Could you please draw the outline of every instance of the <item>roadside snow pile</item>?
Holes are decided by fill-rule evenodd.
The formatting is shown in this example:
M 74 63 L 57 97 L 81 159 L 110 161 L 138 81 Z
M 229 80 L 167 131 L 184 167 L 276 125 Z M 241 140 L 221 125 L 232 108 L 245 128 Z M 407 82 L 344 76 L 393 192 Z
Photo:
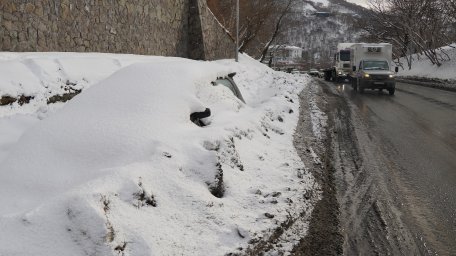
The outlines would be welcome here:
M 4 105 L 0 110 L 0 117 L 20 113 L 33 113 L 40 109 L 46 111 L 48 100 L 61 101 L 58 97 L 64 98 L 64 95 L 74 95 L 109 76 L 121 68 L 137 62 L 154 61 L 158 61 L 164 58 L 156 57 L 118 54 L 84 53 L 20 53 L 0 52 L 0 105 Z M 169 61 L 174 58 L 166 58 Z
M 404 70 L 400 69 L 398 75 L 399 76 L 407 78 L 410 77 L 420 77 L 433 79 L 452 80 L 456 80 L 456 44 L 453 44 L 452 47 L 448 46 L 437 51 L 441 52 L 443 57 L 451 59 L 448 61 L 443 61 L 440 67 L 432 64 L 425 55 L 421 54 L 413 54 L 412 70 L 409 70 L 407 66 L 407 61 L 405 58 L 401 58 L 400 61 L 404 66 Z
M 1 106 L 4 113 L 1 123 L 0 148 L 4 153 L 0 163 L 0 255 L 155 255 L 223 255 L 245 249 L 252 242 L 260 239 L 270 230 L 291 218 L 297 218 L 303 210 L 312 211 L 312 203 L 304 197 L 306 191 L 315 189 L 314 180 L 304 167 L 293 146 L 293 134 L 298 120 L 299 108 L 298 93 L 307 85 L 307 78 L 273 71 L 246 56 L 241 56 L 240 64 L 233 61 L 201 62 L 175 58 L 130 56 L 128 64 L 119 64 L 117 55 L 112 55 L 111 66 L 100 73 L 95 66 L 67 77 L 87 79 L 87 86 L 93 81 L 101 80 L 58 109 L 41 116 L 41 121 L 28 117 L 41 114 L 18 115 L 20 107 Z M 210 82 L 233 71 L 237 72 L 235 79 L 247 103 L 242 103 L 224 86 L 212 86 Z M 56 52 L 51 59 L 34 54 L 34 70 L 43 70 L 68 58 L 77 59 L 78 54 L 62 54 L 61 59 Z M 210 126 L 198 127 L 189 120 L 190 113 L 211 108 Z M 25 67 L 14 74 L 27 80 L 38 76 Z M 30 85 L 21 87 L 24 93 L 32 92 L 39 98 L 41 88 Z M 25 55 L 17 59 L 13 53 L 9 65 L 23 67 Z M 39 81 L 53 81 L 55 73 L 47 73 L 48 77 Z M 17 80 L 10 74 L 11 85 L 18 85 Z M 75 67 L 90 67 L 81 60 Z M 17 87 L 2 88 L 16 94 Z M 104 80 L 101 73 L 106 74 L 119 70 Z M 10 120 L 14 125 L 6 126 Z

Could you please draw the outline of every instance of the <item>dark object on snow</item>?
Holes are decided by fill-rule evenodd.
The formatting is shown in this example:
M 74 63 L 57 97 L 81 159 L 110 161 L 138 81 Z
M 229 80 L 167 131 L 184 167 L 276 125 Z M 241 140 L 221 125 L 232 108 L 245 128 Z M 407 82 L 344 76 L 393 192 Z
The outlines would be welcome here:
M 133 194 L 133 195 L 138 201 L 136 206 L 139 208 L 147 205 L 148 206 L 157 207 L 157 202 L 153 194 L 151 194 L 147 193 L 141 181 L 139 181 L 138 185 L 140 189 L 140 191 L 136 193 Z
M 47 100 L 47 104 L 52 104 L 58 102 L 65 102 L 70 100 L 81 92 L 81 90 L 75 90 L 77 91 L 67 93 L 60 95 L 54 95 L 52 96 Z
M 264 215 L 268 218 L 272 219 L 273 217 L 274 219 L 274 215 L 269 213 L 265 213 Z
M 222 167 L 220 163 L 217 163 L 216 167 L 217 169 L 217 171 L 214 182 L 213 183 L 209 185 L 209 190 L 211 194 L 218 198 L 222 198 L 224 195 L 225 191 L 223 179 L 223 171 Z
M 281 192 L 274 192 L 270 195 L 273 197 L 279 197 L 281 194 Z
M 13 103 L 17 101 L 17 99 L 13 97 L 9 96 L 4 96 L 0 98 L 0 104 L 1 106 L 6 105 L 12 104 Z
M 121 253 L 122 253 L 122 255 L 125 250 L 127 243 L 128 242 L 124 242 L 114 248 L 115 251 L 120 254 Z
M 202 112 L 195 112 L 190 115 L 190 120 L 197 125 L 201 127 L 207 126 L 206 125 L 201 119 L 209 117 L 211 114 L 211 112 L 209 108 L 207 108 Z
M 245 235 L 243 234 L 242 233 L 239 229 L 238 227 L 237 232 L 237 234 L 240 236 L 238 237 L 245 238 Z
M 18 104 L 22 106 L 22 105 L 27 104 L 31 101 L 30 100 L 34 99 L 34 97 L 33 96 L 29 96 L 21 95 L 17 98 L 9 96 L 1 96 L 0 99 L 0 106 L 9 105 L 14 103 L 17 101 Z

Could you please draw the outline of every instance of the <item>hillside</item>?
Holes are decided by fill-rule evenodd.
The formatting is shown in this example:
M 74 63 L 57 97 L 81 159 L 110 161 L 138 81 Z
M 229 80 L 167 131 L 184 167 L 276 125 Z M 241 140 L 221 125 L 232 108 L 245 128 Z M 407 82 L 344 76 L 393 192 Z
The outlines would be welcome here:
M 449 46 L 443 47 L 436 51 L 443 53 L 442 56 L 445 56 L 444 60 L 441 66 L 433 65 L 427 58 L 424 54 L 415 54 L 412 56 L 413 62 L 412 68 L 408 70 L 405 58 L 400 58 L 399 61 L 403 66 L 400 70 L 399 75 L 405 77 L 422 77 L 434 79 L 439 79 L 456 80 L 456 73 L 453 71 L 456 70 L 456 44 L 454 44 Z
M 413 64 L 411 69 L 408 69 L 407 64 L 407 60 L 403 57 L 397 60 L 400 65 L 398 76 L 404 81 L 412 82 L 412 83 L 454 91 L 456 91 L 456 73 L 453 71 L 456 70 L 456 44 L 453 44 L 436 50 L 437 53 L 441 53 L 443 57 L 442 66 L 433 65 L 424 54 L 413 54 L 412 56 Z
M 360 6 L 341 0 L 315 0 L 298 2 L 287 21 L 287 29 L 283 32 L 284 34 L 279 44 L 285 44 L 297 46 L 304 49 L 303 56 L 305 62 L 311 67 L 323 67 L 329 64 L 334 53 L 337 43 L 342 42 L 347 42 L 358 41 L 362 31 L 354 25 L 355 19 L 364 13 L 366 9 Z

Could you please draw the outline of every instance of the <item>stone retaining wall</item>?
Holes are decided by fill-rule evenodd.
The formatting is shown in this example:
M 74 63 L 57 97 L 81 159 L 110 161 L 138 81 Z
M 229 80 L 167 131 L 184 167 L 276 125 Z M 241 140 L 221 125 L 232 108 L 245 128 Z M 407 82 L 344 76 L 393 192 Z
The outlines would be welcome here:
M 225 32 L 208 9 L 205 0 L 52 0 L 30 1 L 26 0 L 0 0 L 0 51 L 31 52 L 42 51 L 87 52 L 101 52 L 190 57 L 208 60 L 234 57 L 233 42 Z
M 235 44 L 233 40 L 229 37 L 227 32 L 225 29 L 218 21 L 212 13 L 207 6 L 205 1 L 191 0 L 195 1 L 198 6 L 199 12 L 197 16 L 201 25 L 201 34 L 202 38 L 200 39 L 204 46 L 202 50 L 205 56 L 202 56 L 198 59 L 218 59 L 222 56 L 227 56 L 230 58 L 235 58 Z

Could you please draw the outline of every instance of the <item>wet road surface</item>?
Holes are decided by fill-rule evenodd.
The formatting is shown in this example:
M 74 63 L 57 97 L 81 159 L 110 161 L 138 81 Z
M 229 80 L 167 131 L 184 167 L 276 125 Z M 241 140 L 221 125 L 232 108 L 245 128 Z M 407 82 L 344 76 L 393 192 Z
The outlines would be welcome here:
M 354 254 L 431 255 L 456 255 L 456 93 L 407 84 L 398 83 L 395 96 L 389 96 L 387 92 L 368 90 L 363 94 L 355 93 L 348 84 L 336 84 L 317 80 L 326 94 L 326 99 L 329 103 L 328 115 L 332 126 L 332 145 L 338 192 L 338 199 L 341 210 L 341 228 L 344 239 L 344 254 L 350 255 Z

